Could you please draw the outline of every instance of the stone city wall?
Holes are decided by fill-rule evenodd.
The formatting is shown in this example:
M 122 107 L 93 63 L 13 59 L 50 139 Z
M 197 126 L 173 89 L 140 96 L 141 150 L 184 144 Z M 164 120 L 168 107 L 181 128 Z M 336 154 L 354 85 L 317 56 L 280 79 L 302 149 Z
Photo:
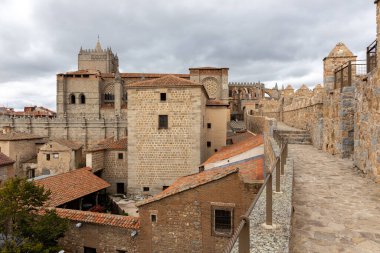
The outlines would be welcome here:
M 120 137 L 126 135 L 127 131 L 127 120 L 123 118 L 118 118 L 114 117 L 112 120 L 85 118 L 37 118 L 14 118 L 2 115 L 0 118 L 0 128 L 7 126 L 11 126 L 14 131 L 25 132 L 55 139 L 67 139 L 81 143 L 86 148 L 106 138 L 112 137 L 116 135 Z

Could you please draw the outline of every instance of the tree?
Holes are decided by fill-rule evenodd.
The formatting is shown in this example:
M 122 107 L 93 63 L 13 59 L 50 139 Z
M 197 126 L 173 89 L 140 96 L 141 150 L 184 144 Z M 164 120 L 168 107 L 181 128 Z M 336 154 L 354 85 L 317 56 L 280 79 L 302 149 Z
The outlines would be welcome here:
M 59 217 L 54 210 L 49 210 L 44 208 L 44 203 L 49 199 L 50 191 L 46 191 L 43 187 L 36 185 L 33 181 L 29 181 L 19 178 L 14 178 L 7 181 L 2 189 L 0 187 L 0 252 L 58 252 L 57 240 L 63 236 L 68 227 L 68 221 Z

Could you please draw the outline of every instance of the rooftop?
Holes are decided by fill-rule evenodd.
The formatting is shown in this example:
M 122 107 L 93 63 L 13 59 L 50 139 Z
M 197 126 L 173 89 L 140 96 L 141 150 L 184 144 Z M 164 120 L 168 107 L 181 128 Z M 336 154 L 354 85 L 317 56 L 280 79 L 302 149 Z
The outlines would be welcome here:
M 173 87 L 171 86 L 179 87 L 183 86 L 198 87 L 204 87 L 201 84 L 188 80 L 172 75 L 166 75 L 156 79 L 135 82 L 127 85 L 130 87 Z
M 83 145 L 79 143 L 73 141 L 62 139 L 55 139 L 57 140 L 52 140 L 54 141 L 73 150 L 79 150 Z
M 208 183 L 222 178 L 234 173 L 238 173 L 238 169 L 235 167 L 227 167 L 218 169 L 205 171 L 187 176 L 182 177 L 178 179 L 169 187 L 165 190 L 158 194 L 152 197 L 136 203 L 136 206 L 141 206 L 167 197 L 187 190 L 192 189 L 197 187 Z
M 10 158 L 1 152 L 0 153 L 0 167 L 3 166 L 10 165 L 14 163 L 15 161 Z
M 35 183 L 51 191 L 50 199 L 47 204 L 52 207 L 56 207 L 82 197 L 101 190 L 106 188 L 111 185 L 91 172 L 91 168 L 81 168 L 69 172 L 51 176 L 41 179 L 35 180 Z
M 114 140 L 114 137 L 112 137 L 103 140 L 90 149 L 89 150 L 89 151 L 108 150 L 127 150 L 128 146 L 128 139 L 127 137 L 123 137 L 118 140 Z
M 241 140 L 229 146 L 222 147 L 219 151 L 215 153 L 207 160 L 202 164 L 204 165 L 216 162 L 227 159 L 234 156 L 241 154 L 247 151 L 257 147 L 263 144 L 263 136 L 261 135 L 256 135 L 252 133 L 248 132 L 242 134 L 241 139 L 240 137 Z M 237 140 L 238 136 L 234 138 Z
M 110 214 L 106 213 L 101 213 L 86 211 L 74 210 L 68 209 L 56 208 L 55 210 L 60 217 L 65 218 L 76 221 L 90 223 L 105 225 L 131 229 L 139 229 L 140 225 L 139 219 L 135 217 L 119 215 Z
M 10 141 L 25 140 L 42 139 L 43 137 L 36 135 L 27 133 L 19 132 L 11 132 L 7 133 L 0 133 L 0 141 Z

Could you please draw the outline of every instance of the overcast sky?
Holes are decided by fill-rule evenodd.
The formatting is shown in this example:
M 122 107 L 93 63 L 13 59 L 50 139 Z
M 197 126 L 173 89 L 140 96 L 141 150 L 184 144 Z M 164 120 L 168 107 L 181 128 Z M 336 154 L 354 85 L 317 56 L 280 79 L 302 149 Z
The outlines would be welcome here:
M 21 108 L 25 105 L 40 105 L 55 109 L 56 91 L 56 74 L 77 69 L 77 55 L 80 48 L 95 48 L 98 33 L 103 47 L 111 46 L 113 51 L 118 54 L 121 72 L 153 72 L 188 73 L 188 67 L 207 66 L 230 67 L 229 81 L 263 81 L 269 88 L 277 82 L 279 86 L 291 83 L 296 89 L 304 83 L 310 87 L 322 82 L 322 60 L 339 41 L 344 42 L 355 54 L 364 59 L 365 49 L 375 38 L 375 6 L 372 0 L 288 0 L 284 1 L 272 0 L 142 0 L 16 0 L 0 0 L 0 105 Z

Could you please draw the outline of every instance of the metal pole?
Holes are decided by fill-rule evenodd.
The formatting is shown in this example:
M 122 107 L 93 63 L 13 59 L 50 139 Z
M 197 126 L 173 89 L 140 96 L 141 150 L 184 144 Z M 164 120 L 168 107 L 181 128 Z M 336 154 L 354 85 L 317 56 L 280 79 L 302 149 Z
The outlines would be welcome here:
M 276 191 L 278 194 L 281 190 L 280 189 L 280 171 L 282 156 L 282 154 L 281 154 L 279 159 L 277 160 L 276 165 Z
M 348 70 L 348 82 L 347 86 L 349 87 L 353 85 L 351 83 L 352 81 L 352 66 L 351 61 L 349 61 Z
M 266 225 L 272 225 L 272 175 L 270 171 L 269 174 L 269 178 L 266 187 Z

